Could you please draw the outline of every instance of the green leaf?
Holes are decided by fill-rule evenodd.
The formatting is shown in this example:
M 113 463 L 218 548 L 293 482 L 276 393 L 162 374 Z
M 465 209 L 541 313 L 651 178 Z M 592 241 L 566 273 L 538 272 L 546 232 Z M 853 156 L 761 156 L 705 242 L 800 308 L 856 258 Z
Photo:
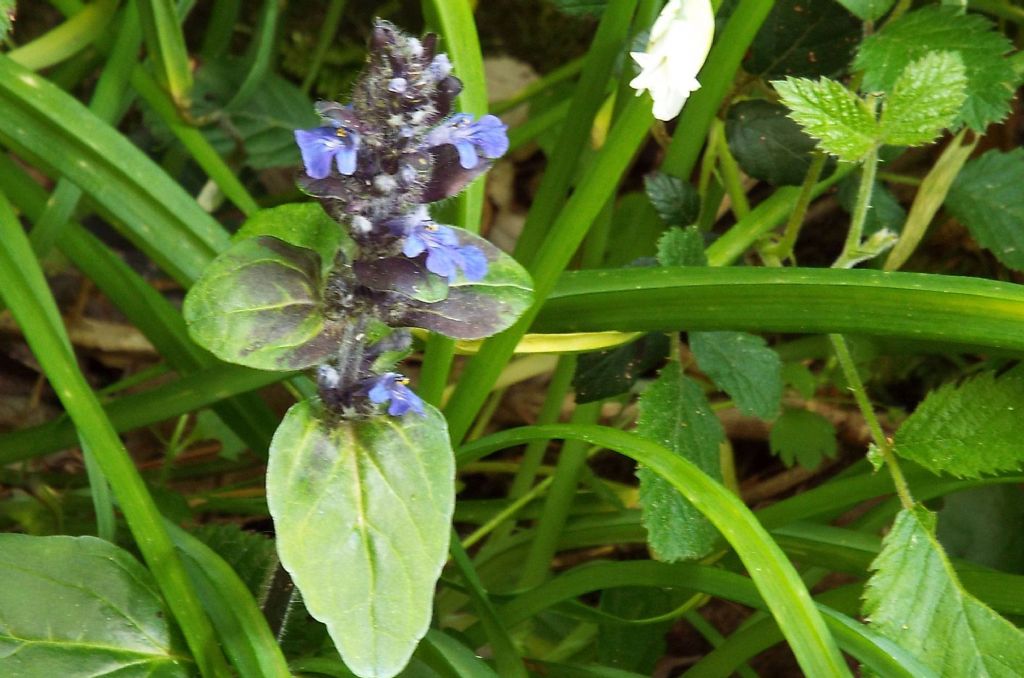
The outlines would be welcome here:
M 991 250 L 1003 264 L 1016 270 L 1024 270 L 1024 193 L 1019 189 L 1024 183 L 1024 149 L 1017 148 L 1007 154 L 994 149 L 967 163 L 955 180 L 947 195 L 945 204 L 951 213 L 968 228 L 975 239 L 983 246 Z
M 849 162 L 856 162 L 863 158 L 878 142 L 879 129 L 873 113 L 864 102 L 838 82 L 825 78 L 815 81 L 802 78 L 788 78 L 772 83 L 791 112 L 790 117 L 802 126 L 806 132 L 819 140 L 818 146 L 824 151 Z
M 657 257 L 658 263 L 662 266 L 706 266 L 708 262 L 705 253 L 703 236 L 695 225 L 685 228 L 672 227 L 664 233 L 657 243 L 658 250 Z
M 188 659 L 175 646 L 163 602 L 149 572 L 125 551 L 105 541 L 91 537 L 37 537 L 4 533 L 0 537 L 0 575 L 5 583 L 0 589 L 0 674 L 7 676 L 38 677 L 100 675 L 173 677 L 190 675 Z
M 765 419 L 772 419 L 779 414 L 783 386 L 781 372 L 781 361 L 777 353 L 768 347 L 764 339 L 758 336 L 742 332 L 691 332 L 689 336 L 689 343 L 700 369 L 730 396 L 742 413 Z
M 346 252 L 351 252 L 354 245 L 342 226 L 328 215 L 318 202 L 286 204 L 271 208 L 262 209 L 247 219 L 233 237 L 235 242 L 260 236 L 271 236 L 297 247 L 313 250 L 320 256 L 322 264 L 322 273 L 326 274 L 333 264 L 333 260 L 339 248 L 345 248 Z
M 244 530 L 232 523 L 211 523 L 198 526 L 191 534 L 205 544 L 227 562 L 254 596 L 260 596 L 270 574 L 277 562 L 273 541 L 262 534 Z
M 998 377 L 994 372 L 983 372 L 967 379 L 959 384 L 949 383 L 930 393 L 895 434 L 895 450 L 900 456 L 911 460 L 937 473 L 942 472 L 961 477 L 977 478 L 984 474 L 1020 468 L 1024 453 L 1020 443 L 1024 428 L 1021 417 L 1024 407 L 1024 369 L 1018 367 Z
M 294 246 L 269 235 L 236 242 L 214 260 L 185 298 L 183 313 L 193 339 L 223 360 L 264 370 L 295 370 L 316 365 L 338 349 L 345 322 L 326 319 L 324 315 L 322 266 L 319 254 L 313 250 Z
M 796 76 L 838 75 L 847 69 L 855 47 L 861 36 L 861 23 L 834 0 L 778 0 L 773 6 L 751 45 L 743 64 L 746 71 L 769 79 Z
M 957 52 L 944 51 L 929 53 L 907 65 L 895 82 L 886 99 L 880 122 L 884 143 L 898 146 L 914 146 L 930 143 L 946 128 L 951 126 L 964 102 L 967 83 L 966 73 L 963 61 Z
M 411 413 L 399 419 L 382 415 L 358 420 L 341 420 L 309 401 L 292 406 L 274 437 L 267 474 L 267 500 L 275 525 L 280 560 L 295 581 L 311 614 L 326 625 L 347 666 L 360 676 L 394 676 L 404 667 L 430 622 L 435 583 L 445 562 L 454 502 L 454 462 L 444 418 L 429 405 L 423 418 Z
M 887 24 L 879 32 L 863 40 L 854 63 L 855 68 L 865 71 L 861 90 L 868 92 L 891 92 L 907 66 L 934 51 L 955 51 L 962 58 L 967 77 L 966 98 L 953 126 L 963 123 L 982 133 L 989 124 L 1003 119 L 1010 111 L 1010 101 L 1018 78 L 1005 54 L 1012 49 L 1012 44 L 1002 33 L 995 30 L 992 23 L 978 14 L 963 14 L 959 7 L 944 7 L 932 5 L 906 14 Z
M 721 480 L 719 444 L 724 440 L 724 434 L 699 385 L 684 376 L 679 363 L 673 361 L 663 369 L 658 378 L 642 396 L 639 402 L 640 411 L 636 431 L 639 436 L 654 441 L 693 463 L 713 479 Z M 637 473 L 640 483 L 640 500 L 643 510 L 643 523 L 647 530 L 649 544 L 659 560 L 670 562 L 703 557 L 709 553 L 717 537 L 717 532 L 708 520 L 665 479 L 646 467 L 640 467 Z
M 807 469 L 814 469 L 821 463 L 822 457 L 834 457 L 837 451 L 836 432 L 831 422 L 819 414 L 801 409 L 786 409 L 775 422 L 770 433 L 770 446 L 772 453 L 778 455 L 788 467 L 796 463 Z
M 482 249 L 488 261 L 487 275 L 480 281 L 468 281 L 461 276 L 448 285 L 448 298 L 434 302 L 417 300 L 413 297 L 404 313 L 397 322 L 407 326 L 427 329 L 453 338 L 469 340 L 487 337 L 507 329 L 531 306 L 533 297 L 531 277 L 517 261 L 481 237 L 459 228 L 452 228 L 458 235 L 461 245 L 472 245 Z
M 700 211 L 701 203 L 700 195 L 693 186 L 677 177 L 661 172 L 654 172 L 644 176 L 644 187 L 648 198 L 662 220 L 669 226 L 684 226 L 692 224 L 696 221 Z
M 802 184 L 812 161 L 812 152 L 816 144 L 787 114 L 787 109 L 779 104 L 763 100 L 746 100 L 730 106 L 726 120 L 726 134 L 730 151 L 746 174 L 777 186 Z
M 840 4 L 853 14 L 864 21 L 874 21 L 880 18 L 888 12 L 891 7 L 895 4 L 895 0 L 836 0 Z
M 1024 574 L 1024 503 L 1021 496 L 1024 492 L 1019 485 L 1005 485 L 1001 484 L 976 487 L 944 496 L 942 509 L 938 512 L 938 523 L 936 535 L 950 557 L 963 559 L 1004 572 Z
M 565 14 L 572 15 L 600 15 L 603 11 L 609 0 L 547 0 L 553 5 Z
M 220 449 L 217 456 L 233 461 L 237 461 L 239 457 L 247 448 L 245 444 L 225 422 L 217 416 L 215 411 L 207 409 L 197 413 L 195 426 L 190 435 L 191 439 L 196 441 L 209 440 L 217 440 L 220 444 Z
M 669 354 L 669 341 L 664 333 L 650 333 L 630 343 L 607 350 L 588 353 L 579 356 L 572 383 L 576 396 L 576 404 L 583 404 L 608 398 L 628 392 L 640 375 L 656 366 Z
M 902 647 L 943 676 L 1004 676 L 1008 678 L 1019 676 L 1024 662 L 1024 636 L 1021 631 L 964 590 L 944 552 L 933 534 L 934 515 L 922 509 L 899 512 L 891 530 L 883 542 L 883 549 L 872 565 L 874 573 L 865 588 L 863 610 L 872 628 Z
M 5 40 L 11 28 L 16 15 L 16 0 L 0 0 L 0 40 Z

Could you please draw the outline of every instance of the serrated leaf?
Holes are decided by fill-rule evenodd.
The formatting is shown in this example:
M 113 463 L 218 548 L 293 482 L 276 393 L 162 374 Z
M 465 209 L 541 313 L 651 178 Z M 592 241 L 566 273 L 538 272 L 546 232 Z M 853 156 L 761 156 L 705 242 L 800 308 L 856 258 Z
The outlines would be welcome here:
M 861 36 L 861 23 L 834 0 L 779 0 L 774 2 L 771 11 L 759 30 L 743 63 L 745 70 L 768 79 L 795 76 L 838 75 L 846 70 L 853 54 L 853 50 Z
M 832 423 L 819 414 L 803 409 L 785 409 L 782 414 L 774 423 L 771 430 L 769 440 L 771 452 L 779 457 L 786 466 L 793 466 L 795 462 L 807 469 L 813 469 L 820 465 L 823 457 L 834 457 L 837 451 L 836 432 Z
M 909 63 L 895 82 L 885 101 L 880 121 L 884 143 L 899 146 L 914 146 L 930 143 L 946 128 L 952 125 L 964 102 L 967 83 L 966 72 L 959 53 L 945 51 L 928 53 L 919 59 Z
M 192 534 L 213 550 L 231 566 L 253 594 L 258 597 L 263 594 L 263 588 L 277 563 L 274 542 L 262 534 L 245 530 L 232 523 L 209 523 L 197 527 Z
M 1024 183 L 1024 149 L 1017 148 L 1008 153 L 992 150 L 966 164 L 955 180 L 947 195 L 945 204 L 949 211 L 970 230 L 971 234 L 980 244 L 993 252 L 1002 264 L 1017 270 L 1024 270 L 1024 192 L 1020 191 Z
M 484 239 L 462 229 L 452 228 L 459 236 L 460 245 L 475 245 L 485 253 L 488 263 L 487 275 L 480 281 L 469 281 L 461 277 L 448 284 L 447 298 L 434 302 L 417 299 L 410 288 L 390 288 L 408 295 L 408 306 L 394 324 L 431 330 L 453 338 L 468 340 L 484 338 L 507 329 L 529 308 L 533 301 L 532 278 L 518 262 Z
M 124 550 L 98 538 L 61 536 L 41 537 L 3 533 L 0 537 L 0 576 L 4 582 L 0 590 L 0 675 L 24 678 L 50 678 L 57 676 L 179 677 L 190 676 L 189 659 L 174 646 L 166 609 L 151 574 Z
M 267 473 L 267 501 L 274 521 L 281 563 L 292 576 L 311 615 L 326 625 L 347 667 L 361 677 L 390 677 L 401 671 L 430 624 L 435 584 L 446 559 L 454 500 L 454 461 L 444 417 L 429 405 L 423 418 L 412 413 L 400 418 L 381 415 L 357 420 L 341 420 L 325 411 L 318 403 L 306 401 L 292 407 L 273 438 Z
M 16 14 L 16 0 L 0 0 L 0 40 L 4 40 L 10 31 Z
M 933 534 L 934 516 L 923 509 L 901 511 L 883 543 L 883 548 L 871 567 L 874 573 L 865 587 L 863 610 L 872 628 L 908 651 L 942 676 L 1000 677 L 1017 678 L 1024 663 L 1024 633 L 965 591 L 948 559 Z
M 784 384 L 788 385 L 795 389 L 804 399 L 811 399 L 814 395 L 817 389 L 817 380 L 813 372 L 804 364 L 800 362 L 788 362 L 783 365 L 781 373 Z
M 638 435 L 657 442 L 699 466 L 711 478 L 722 480 L 719 447 L 724 438 L 723 430 L 699 385 L 684 376 L 679 363 L 673 362 L 664 368 L 639 401 L 640 412 L 636 429 Z M 700 558 L 710 552 L 718 533 L 708 520 L 665 480 L 645 467 L 640 467 L 636 473 L 640 481 L 639 498 L 642 509 L 642 520 L 648 534 L 648 541 L 657 558 L 668 562 Z
M 701 370 L 732 398 L 740 412 L 767 420 L 775 417 L 779 412 L 783 387 L 781 373 L 782 363 L 777 353 L 768 346 L 762 337 L 742 332 L 719 331 L 715 332 L 690 332 L 689 344 Z
M 809 134 L 818 140 L 818 146 L 824 151 L 849 162 L 857 162 L 878 144 L 879 129 L 873 113 L 864 102 L 840 83 L 826 78 L 815 81 L 801 78 L 788 78 L 772 83 L 791 112 L 790 116 Z
M 295 246 L 313 250 L 320 256 L 322 264 L 322 273 L 326 274 L 333 264 L 333 260 L 340 247 L 350 254 L 354 252 L 354 244 L 341 225 L 328 215 L 320 204 L 316 202 L 282 204 L 275 207 L 262 209 L 247 219 L 233 236 L 234 242 L 264 236 L 271 236 Z
M 887 24 L 879 32 L 863 40 L 854 63 L 855 68 L 865 71 L 862 92 L 891 92 L 906 67 L 932 51 L 951 51 L 959 53 L 964 65 L 967 80 L 965 101 L 954 122 L 954 126 L 964 123 L 981 133 L 989 124 L 1003 119 L 1010 111 L 1010 101 L 1018 78 L 1004 55 L 1011 50 L 1012 44 L 1003 34 L 995 30 L 991 22 L 977 14 L 961 14 L 961 8 L 932 5 L 910 12 Z
M 706 266 L 708 262 L 705 252 L 705 244 L 703 236 L 696 226 L 691 226 L 684 228 L 672 228 L 666 231 L 658 241 L 657 246 L 658 250 L 657 259 L 660 266 Z
M 730 107 L 726 120 L 726 135 L 730 151 L 746 174 L 776 185 L 801 185 L 812 161 L 812 153 L 816 144 L 787 113 L 787 108 L 779 104 L 763 100 L 749 100 L 736 103 Z
M 840 4 L 853 14 L 864 21 L 873 21 L 881 17 L 888 12 L 891 7 L 895 4 L 895 0 L 837 0 Z
M 947 473 L 960 477 L 976 478 L 988 473 L 1019 469 L 1024 458 L 1024 447 L 1020 444 L 1024 433 L 1024 369 L 1018 367 L 1000 376 L 992 372 L 982 372 L 959 383 L 949 383 L 930 393 L 914 412 L 903 423 L 895 435 L 895 450 L 899 456 L 909 459 L 937 473 Z
M 586 353 L 579 356 L 572 383 L 576 396 L 577 405 L 612 397 L 629 391 L 640 375 L 656 366 L 669 354 L 669 341 L 664 333 L 652 333 L 643 336 L 635 341 L 607 350 Z
M 645 192 L 662 221 L 669 226 L 686 226 L 694 223 L 699 215 L 701 204 L 700 195 L 692 185 L 674 176 L 660 172 L 652 172 L 644 176 L 644 184 Z
M 259 369 L 274 370 L 293 370 L 317 365 L 339 348 L 343 321 L 329 321 L 324 314 L 322 264 L 319 254 L 313 250 L 294 246 L 270 235 L 235 242 L 212 262 L 186 296 L 183 311 L 192 338 L 223 360 Z

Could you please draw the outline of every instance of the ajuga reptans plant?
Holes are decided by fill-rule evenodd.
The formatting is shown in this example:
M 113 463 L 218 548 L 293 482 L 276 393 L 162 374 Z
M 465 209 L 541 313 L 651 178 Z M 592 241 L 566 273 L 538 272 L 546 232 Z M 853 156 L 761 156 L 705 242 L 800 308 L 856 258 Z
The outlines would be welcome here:
M 479 339 L 511 326 L 531 302 L 530 278 L 513 259 L 470 231 L 434 222 L 428 206 L 458 194 L 508 149 L 505 124 L 491 114 L 476 118 L 452 110 L 462 86 L 433 34 L 418 40 L 379 20 L 373 28 L 368 61 L 348 103 L 318 102 L 321 126 L 294 132 L 304 165 L 298 185 L 317 201 L 263 210 L 243 226 L 232 246 L 212 263 L 186 298 L 185 313 L 193 338 L 224 360 L 262 369 L 289 370 L 315 369 L 317 397 L 292 407 L 275 435 L 268 464 L 267 495 L 282 563 L 295 581 L 311 614 L 325 623 L 348 666 L 359 675 L 388 675 L 401 669 L 427 628 L 434 585 L 445 560 L 454 494 L 452 453 L 443 416 L 409 389 L 409 381 L 394 366 L 412 350 L 411 328 L 430 330 L 458 339 Z M 399 499 L 408 510 L 395 511 Z

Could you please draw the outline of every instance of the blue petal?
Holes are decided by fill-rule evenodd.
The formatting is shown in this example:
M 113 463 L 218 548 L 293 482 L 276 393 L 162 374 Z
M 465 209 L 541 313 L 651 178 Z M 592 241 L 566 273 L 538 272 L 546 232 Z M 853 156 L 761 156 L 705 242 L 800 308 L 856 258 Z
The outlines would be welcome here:
M 486 115 L 474 124 L 473 141 L 486 157 L 493 159 L 502 156 L 508 149 L 509 144 L 505 126 L 500 119 L 493 115 Z
M 336 150 L 336 160 L 339 172 L 343 175 L 351 175 L 355 172 L 357 160 L 357 151 L 355 146 L 346 145 Z
M 452 142 L 458 152 L 460 165 L 465 169 L 472 169 L 478 164 L 479 160 L 475 145 L 469 141 L 462 139 L 454 139 Z
M 439 248 L 434 248 L 429 251 L 426 262 L 427 269 L 431 272 L 447 278 L 451 281 L 455 278 L 457 271 L 456 265 L 449 251 Z
M 376 404 L 380 404 L 392 399 L 392 394 L 385 380 L 386 377 L 377 381 L 367 394 L 371 402 Z
M 468 245 L 459 249 L 462 256 L 462 262 L 463 276 L 469 281 L 477 281 L 481 280 L 486 276 L 488 268 L 488 263 L 484 252 L 476 246 Z
M 427 249 L 427 245 L 423 238 L 418 233 L 414 232 L 406 236 L 403 245 L 403 254 L 407 257 L 412 258 L 417 256 Z
M 299 147 L 307 175 L 315 179 L 324 179 L 330 174 L 330 166 L 334 151 L 325 141 L 333 137 L 333 130 L 325 134 L 324 130 L 330 130 L 330 128 L 317 128 L 313 130 L 298 130 L 294 132 L 296 142 Z

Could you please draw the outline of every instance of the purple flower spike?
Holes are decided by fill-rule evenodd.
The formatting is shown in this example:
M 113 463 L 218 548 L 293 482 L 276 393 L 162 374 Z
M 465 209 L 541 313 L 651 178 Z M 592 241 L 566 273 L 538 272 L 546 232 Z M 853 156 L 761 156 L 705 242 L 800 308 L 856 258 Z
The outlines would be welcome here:
M 378 404 L 389 403 L 387 413 L 392 416 L 402 416 L 411 410 L 422 416 L 425 416 L 423 401 L 407 386 L 409 379 L 400 374 L 392 371 L 368 380 L 366 394 L 371 402 Z
M 329 125 L 307 130 L 295 130 L 295 138 L 301 152 L 307 175 L 314 179 L 324 179 L 330 174 L 331 162 L 335 160 L 339 172 L 343 175 L 350 175 L 355 172 L 360 138 L 359 133 L 333 120 L 327 120 Z
M 438 225 L 428 220 L 421 220 L 408 217 L 395 222 L 399 227 L 404 238 L 402 253 L 411 259 L 426 252 L 426 268 L 434 274 L 445 277 L 452 283 L 456 280 L 460 271 L 467 281 L 477 281 L 484 278 L 488 269 L 487 259 L 483 251 L 474 245 L 461 245 L 458 236 L 454 230 L 445 226 Z
M 429 147 L 447 144 L 453 145 L 458 152 L 460 165 L 465 169 L 472 169 L 478 165 L 480 158 L 493 159 L 500 157 L 508 150 L 507 126 L 495 115 L 486 115 L 475 121 L 469 114 L 456 114 L 442 125 L 428 133 L 425 144 Z

